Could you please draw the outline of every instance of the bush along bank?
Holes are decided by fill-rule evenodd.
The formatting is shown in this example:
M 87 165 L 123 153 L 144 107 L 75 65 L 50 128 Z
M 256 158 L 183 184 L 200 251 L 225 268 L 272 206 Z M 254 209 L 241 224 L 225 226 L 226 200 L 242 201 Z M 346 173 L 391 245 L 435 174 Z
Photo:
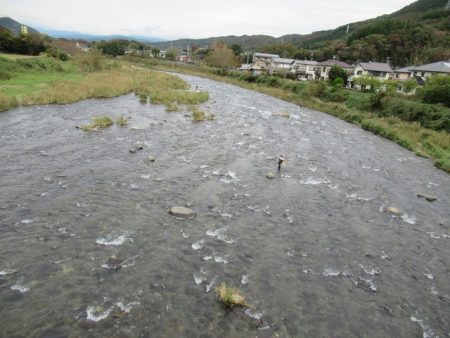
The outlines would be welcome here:
M 380 92 L 370 93 L 346 89 L 338 84 L 334 85 L 326 82 L 309 82 L 305 83 L 267 75 L 254 75 L 233 70 L 220 69 L 196 65 L 184 65 L 168 62 L 136 58 L 126 58 L 129 62 L 137 63 L 141 66 L 172 72 L 178 72 L 212 79 L 233 84 L 279 98 L 309 108 L 331 114 L 381 136 L 391 140 L 416 153 L 416 155 L 433 159 L 435 166 L 450 173 L 450 137 L 449 128 L 450 109 L 440 105 L 417 102 L 397 94 Z

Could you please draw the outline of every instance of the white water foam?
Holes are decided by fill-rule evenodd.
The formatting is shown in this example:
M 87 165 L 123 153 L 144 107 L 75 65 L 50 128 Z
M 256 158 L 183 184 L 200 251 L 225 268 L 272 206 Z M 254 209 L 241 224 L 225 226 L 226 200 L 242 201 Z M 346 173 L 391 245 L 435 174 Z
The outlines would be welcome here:
M 192 243 L 191 247 L 192 247 L 193 250 L 199 250 L 203 248 L 204 246 L 204 239 L 200 239 L 199 241 Z
M 21 292 L 19 293 L 24 293 L 30 290 L 30 288 L 23 285 L 23 279 L 16 281 L 16 283 L 10 287 L 11 290 L 15 290 Z
M 260 312 L 255 311 L 257 310 L 253 310 L 249 308 L 245 312 L 246 315 L 254 319 L 259 320 L 262 318 L 263 314 Z
M 207 278 L 206 277 L 202 275 L 197 273 L 193 273 L 193 275 L 194 281 L 196 285 L 199 285 L 207 281 Z
M 129 235 L 128 234 L 124 234 L 118 236 L 108 235 L 105 237 L 99 237 L 96 241 L 97 244 L 100 245 L 110 246 L 111 245 L 118 246 L 123 244 L 127 241 L 129 241 L 132 243 L 134 242 L 133 238 L 129 237 Z
M 107 318 L 110 314 L 113 308 L 114 307 L 111 307 L 106 310 L 102 312 L 97 309 L 93 306 L 88 306 L 86 310 L 86 315 L 88 320 L 89 320 L 97 322 Z
M 14 269 L 6 269 L 4 270 L 0 270 L 0 276 L 3 276 L 16 273 L 18 271 Z
M 316 172 L 317 170 L 317 166 L 309 165 L 308 168 L 311 172 Z
M 417 323 L 421 328 L 423 333 L 422 337 L 425 338 L 439 338 L 439 336 L 435 334 L 429 326 L 425 324 L 423 320 L 416 317 L 412 315 L 411 317 L 410 315 L 410 319 L 413 323 Z
M 143 179 L 149 179 L 150 177 L 150 175 L 141 175 L 140 177 Z
M 322 274 L 327 277 L 330 276 L 338 276 L 342 273 L 340 271 L 332 268 L 325 268 Z
M 243 275 L 241 279 L 241 284 L 244 285 L 248 284 L 249 280 L 249 276 L 247 275 Z
M 131 302 L 127 304 L 125 304 L 122 302 L 117 302 L 116 304 L 120 309 L 123 312 L 128 313 L 136 306 L 140 305 L 140 302 Z
M 25 219 L 20 222 L 24 224 L 29 224 L 35 221 L 34 219 Z
M 371 268 L 367 268 L 360 264 L 359 266 L 360 266 L 363 271 L 367 274 L 374 276 L 374 275 L 378 275 L 382 272 L 381 271 L 370 267 Z
M 401 216 L 402 220 L 407 223 L 412 225 L 416 224 L 417 219 L 416 218 L 415 216 L 409 216 L 409 215 L 405 213 L 405 214 Z
M 208 230 L 206 231 L 206 235 L 210 237 L 216 237 L 222 234 L 226 231 L 226 230 L 225 226 L 224 228 L 220 228 L 215 230 Z
M 226 257 L 218 256 L 214 256 L 214 260 L 217 264 L 218 263 L 228 264 L 228 259 L 227 261 Z
M 299 182 L 302 184 L 309 185 L 313 185 L 326 184 L 331 183 L 326 179 L 319 179 L 311 177 L 307 177 L 309 178 L 303 179 Z
M 216 283 L 217 277 L 215 276 L 206 286 L 206 291 L 207 293 L 210 292 Z

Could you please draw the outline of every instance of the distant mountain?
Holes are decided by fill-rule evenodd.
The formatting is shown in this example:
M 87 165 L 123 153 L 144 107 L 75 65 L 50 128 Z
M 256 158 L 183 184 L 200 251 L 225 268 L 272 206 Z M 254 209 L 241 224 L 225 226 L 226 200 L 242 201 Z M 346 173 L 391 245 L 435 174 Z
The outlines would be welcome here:
M 13 34 L 18 35 L 21 33 L 21 26 L 24 25 L 16 21 L 9 17 L 1 17 L 0 20 L 0 27 L 3 27 L 9 29 Z M 31 33 L 39 33 L 37 30 L 29 26 L 27 26 L 28 28 L 28 32 Z
M 98 35 L 88 34 L 71 31 L 64 31 L 44 29 L 39 29 L 44 33 L 52 37 L 57 38 L 61 38 L 70 39 L 91 41 L 112 40 L 116 39 L 129 40 L 133 40 L 150 43 L 159 42 L 163 41 L 163 39 L 157 37 L 134 35 Z
M 254 50 L 266 46 L 286 44 L 291 44 L 298 47 L 314 49 L 329 42 L 336 40 L 342 39 L 346 40 L 352 33 L 367 26 L 380 21 L 389 19 L 404 20 L 408 20 L 418 24 L 424 23 L 427 26 L 433 27 L 437 26 L 439 30 L 442 30 L 442 20 L 449 20 L 450 15 L 438 22 L 431 22 L 424 14 L 435 11 L 443 10 L 448 2 L 448 0 L 419 0 L 411 4 L 394 13 L 363 21 L 351 23 L 329 30 L 319 31 L 304 35 L 296 34 L 285 35 L 277 38 L 265 35 L 239 36 L 224 36 L 199 39 L 183 39 L 171 41 L 167 41 L 154 44 L 160 48 L 166 49 L 171 47 L 184 49 L 188 46 L 210 46 L 216 42 L 223 42 L 229 44 L 238 44 L 246 50 Z M 445 21 L 444 24 L 449 25 Z

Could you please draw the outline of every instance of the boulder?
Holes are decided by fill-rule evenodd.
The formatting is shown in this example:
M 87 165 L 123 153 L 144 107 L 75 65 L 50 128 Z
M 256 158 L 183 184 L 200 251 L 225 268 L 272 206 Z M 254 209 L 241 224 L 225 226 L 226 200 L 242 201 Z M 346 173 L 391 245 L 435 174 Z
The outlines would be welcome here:
M 432 202 L 436 201 L 438 199 L 435 197 L 430 195 L 419 193 L 418 192 L 417 197 L 421 198 L 425 198 L 427 201 Z
M 193 210 L 185 207 L 180 207 L 174 206 L 176 207 L 172 207 L 169 211 L 170 214 L 175 216 L 188 217 L 194 215 Z
M 395 215 L 400 215 L 401 213 L 400 209 L 399 209 L 395 207 L 388 207 L 387 210 L 387 212 L 389 212 Z
M 272 179 L 275 178 L 275 174 L 271 172 L 268 172 L 266 176 L 268 179 Z

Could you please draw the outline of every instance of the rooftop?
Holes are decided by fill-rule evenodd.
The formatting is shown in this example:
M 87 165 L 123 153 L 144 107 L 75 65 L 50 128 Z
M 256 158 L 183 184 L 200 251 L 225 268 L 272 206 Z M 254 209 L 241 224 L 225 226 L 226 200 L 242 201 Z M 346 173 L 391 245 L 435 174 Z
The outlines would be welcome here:
M 367 71 L 384 72 L 389 73 L 393 73 L 393 71 L 390 65 L 386 63 L 370 62 L 360 62 L 359 64 L 363 69 Z
M 297 64 L 312 65 L 317 65 L 318 63 L 317 61 L 311 60 L 295 60 L 296 65 Z
M 279 58 L 279 57 L 277 58 L 273 58 L 273 62 L 275 63 L 284 64 L 291 64 L 295 62 L 295 60 L 293 59 L 283 58 Z
M 254 53 L 254 57 L 272 58 L 279 58 L 279 55 L 275 54 L 258 53 Z
M 338 61 L 333 59 L 329 59 L 331 60 L 324 61 L 317 64 L 318 66 L 327 67 L 331 66 L 338 65 L 345 69 L 352 69 L 355 67 L 343 61 Z
M 416 71 L 433 72 L 446 73 L 450 73 L 450 61 L 439 61 L 441 62 L 437 62 L 420 66 L 415 66 L 407 67 L 412 71 Z

